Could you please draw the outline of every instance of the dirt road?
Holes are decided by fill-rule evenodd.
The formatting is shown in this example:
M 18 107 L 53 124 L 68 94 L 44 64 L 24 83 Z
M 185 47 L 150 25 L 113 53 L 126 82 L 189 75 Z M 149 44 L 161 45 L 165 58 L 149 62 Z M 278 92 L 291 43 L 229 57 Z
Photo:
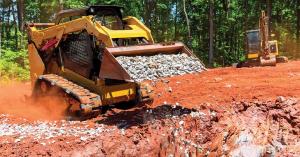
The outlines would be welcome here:
M 193 74 L 168 78 L 162 80 L 149 82 L 154 87 L 155 99 L 154 104 L 128 110 L 122 110 L 114 109 L 99 117 L 82 122 L 69 122 L 61 120 L 55 120 L 55 116 L 46 117 L 50 113 L 55 113 L 55 110 L 47 108 L 36 108 L 24 103 L 23 94 L 30 94 L 30 84 L 19 84 L 6 86 L 2 85 L 0 92 L 0 120 L 0 156 L 135 156 L 219 156 L 223 155 L 230 156 L 300 156 L 300 104 L 298 100 L 300 96 L 300 61 L 294 61 L 286 64 L 280 64 L 275 67 L 261 67 L 237 69 L 233 68 L 222 68 L 210 70 L 199 74 Z

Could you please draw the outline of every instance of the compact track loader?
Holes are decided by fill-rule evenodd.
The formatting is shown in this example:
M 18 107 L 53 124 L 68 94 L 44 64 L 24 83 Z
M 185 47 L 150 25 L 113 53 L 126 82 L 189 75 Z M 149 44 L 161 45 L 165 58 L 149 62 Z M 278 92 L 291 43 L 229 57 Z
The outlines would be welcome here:
M 66 10 L 57 14 L 54 23 L 27 23 L 28 33 L 28 47 L 30 66 L 31 78 L 33 89 L 32 98 L 42 98 L 48 96 L 53 96 L 62 98 L 67 105 L 66 112 L 67 115 L 84 115 L 101 111 L 103 107 L 118 104 L 124 105 L 133 104 L 138 104 L 142 102 L 152 102 L 151 94 L 152 90 L 147 84 L 137 82 L 131 78 L 127 71 L 119 64 L 115 57 L 120 56 L 132 56 L 147 55 L 168 54 L 185 53 L 190 56 L 194 54 L 182 43 L 178 42 L 160 44 L 154 42 L 150 30 L 135 17 L 123 17 L 122 12 L 123 7 L 115 6 L 91 6 L 83 9 Z

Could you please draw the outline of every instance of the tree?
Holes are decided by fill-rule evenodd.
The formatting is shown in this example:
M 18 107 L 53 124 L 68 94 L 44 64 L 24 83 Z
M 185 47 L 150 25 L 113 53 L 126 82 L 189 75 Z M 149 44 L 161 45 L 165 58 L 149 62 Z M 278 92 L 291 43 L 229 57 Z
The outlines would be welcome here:
M 181 41 L 186 43 L 194 52 L 201 59 L 210 66 L 230 65 L 235 62 L 244 59 L 245 45 L 245 32 L 250 29 L 257 29 L 259 24 L 260 11 L 265 9 L 272 22 L 270 29 L 276 34 L 274 39 L 278 40 L 280 51 L 292 57 L 300 57 L 297 46 L 300 42 L 300 0 L 280 0 L 276 1 L 268 0 L 246 0 L 242 1 L 238 0 L 142 0 L 135 1 L 129 0 L 31 0 L 0 0 L 0 19 L 2 23 L 0 33 L 2 44 L 2 50 L 10 49 L 16 51 L 22 48 L 25 48 L 26 36 L 23 26 L 25 22 L 51 22 L 55 13 L 63 9 L 78 8 L 89 5 L 97 5 L 101 4 L 116 5 L 124 6 L 124 15 L 135 16 L 149 27 L 156 42 L 169 41 Z
M 213 17 L 214 19 L 213 10 L 213 0 L 209 0 L 209 66 L 211 67 L 213 66 L 214 50 L 214 38 L 213 40 L 214 36 L 214 26 Z
M 24 12 L 24 0 L 17 0 L 17 9 L 18 19 L 19 29 L 22 33 L 23 32 L 24 22 L 23 24 Z
M 300 1 L 298 0 L 297 0 L 296 7 L 296 15 L 297 19 L 296 30 L 296 38 L 298 43 L 300 43 L 299 38 L 300 40 Z
M 272 5 L 271 0 L 266 0 L 267 10 L 267 15 L 269 19 L 268 24 L 269 27 L 268 28 L 269 33 L 270 31 L 269 36 L 271 36 L 271 26 L 272 12 Z
M 14 5 L 12 7 L 12 15 L 13 19 L 14 33 L 15 45 L 15 49 L 19 48 L 18 47 L 18 26 L 17 22 L 16 13 Z
M 188 37 L 190 40 L 191 36 L 190 24 L 188 16 L 186 9 L 186 2 L 187 1 L 183 0 L 183 8 L 186 21 L 188 33 Z
M 3 22 L 3 19 L 4 15 L 3 17 L 4 10 L 5 9 L 1 8 L 0 17 L 0 58 L 1 60 L 2 48 L 2 36 L 3 24 L 2 20 Z M 3 6 L 3 2 L 1 3 L 0 4 L 2 6 Z
M 10 21 L 11 13 L 11 1 L 9 1 L 8 4 L 8 11 L 6 15 L 7 15 L 6 19 L 7 17 L 6 28 L 6 37 L 9 41 L 11 38 L 11 19 Z M 9 46 L 8 42 L 6 42 L 7 44 L 7 46 Z
M 1 28 L 0 30 L 0 57 L 1 59 L 2 49 L 2 30 Z M 2 19 L 0 19 L 0 27 L 2 28 Z
M 63 0 L 59 0 L 59 11 L 63 10 L 64 8 L 64 4 Z

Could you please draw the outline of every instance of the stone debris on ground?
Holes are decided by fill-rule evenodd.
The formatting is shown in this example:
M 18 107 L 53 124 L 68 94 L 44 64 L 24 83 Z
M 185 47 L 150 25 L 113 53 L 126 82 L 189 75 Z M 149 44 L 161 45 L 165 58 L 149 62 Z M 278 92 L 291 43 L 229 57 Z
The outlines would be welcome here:
M 61 136 L 70 137 L 70 136 L 75 137 L 81 138 L 86 140 L 93 137 L 98 136 L 103 132 L 108 132 L 113 130 L 115 129 L 105 129 L 103 124 L 96 124 L 92 129 L 86 122 L 68 121 L 63 120 L 61 121 L 37 121 L 30 123 L 29 123 L 24 119 L 22 124 L 11 124 L 9 121 L 10 116 L 2 114 L 1 116 L 0 114 L 0 137 L 5 136 L 19 136 L 17 142 L 20 142 L 20 140 L 25 138 L 32 137 L 36 140 L 43 140 Z
M 133 79 L 137 81 L 150 80 L 155 80 L 161 78 L 187 74 L 205 71 L 205 67 L 200 60 L 192 56 L 188 56 L 188 55 L 183 53 L 181 54 L 173 54 L 167 55 L 163 54 L 151 56 L 134 56 L 136 57 L 121 56 L 116 58 L 121 65 L 129 74 Z
M 154 92 L 159 95 L 151 106 L 141 106 L 126 110 L 116 109 L 110 110 L 105 114 L 96 118 L 80 122 L 56 121 L 38 121 L 23 119 L 18 112 L 14 115 L 3 110 L 4 115 L 0 115 L 0 156 L 103 156 L 159 156 L 164 157 L 187 156 L 191 157 L 198 156 L 255 156 L 259 157 L 270 156 L 288 156 L 295 157 L 300 156 L 300 118 L 299 87 L 299 61 L 291 64 L 283 64 L 276 67 L 242 69 L 220 68 L 202 74 L 200 78 L 197 74 L 151 81 L 155 88 Z M 1 96 L 3 100 L 1 106 L 5 110 L 15 103 L 16 95 L 13 95 L 13 101 L 8 102 L 5 93 L 13 93 L 3 89 Z M 293 77 L 287 77 L 286 72 L 293 73 Z M 172 87 L 172 93 L 167 92 L 168 87 Z M 251 76 L 251 84 L 249 87 L 249 76 Z M 224 87 L 231 84 L 231 88 Z M 264 79 L 268 73 L 268 79 Z M 17 90 L 14 86 L 13 91 Z M 256 90 L 260 92 L 252 92 Z
M 14 118 L 7 115 L 0 115 L 0 149 L 5 147 L 5 151 L 0 152 L 0 156 L 8 156 L 10 151 L 15 151 L 16 147 L 11 147 L 17 143 L 25 150 L 32 147 L 31 143 L 35 141 L 40 144 L 39 150 L 50 150 L 58 147 L 67 147 L 69 151 L 64 154 L 58 154 L 54 151 L 49 154 L 54 155 L 71 156 L 79 152 L 86 153 L 86 148 L 91 149 L 90 155 L 129 156 L 137 156 L 141 154 L 151 156 L 159 154 L 161 156 L 193 156 L 210 155 L 221 156 L 223 155 L 240 157 L 252 155 L 258 157 L 262 157 L 267 155 L 276 156 L 280 156 L 289 155 L 295 153 L 296 156 L 300 154 L 300 150 L 295 148 L 299 145 L 300 125 L 300 117 L 299 113 L 294 110 L 300 106 L 297 100 L 288 98 L 280 99 L 283 101 L 265 102 L 256 100 L 255 102 L 234 102 L 232 106 L 238 109 L 230 109 L 220 112 L 216 110 L 209 108 L 204 109 L 201 105 L 196 109 L 190 109 L 174 104 L 161 105 L 154 108 L 142 108 L 138 110 L 130 111 L 120 111 L 111 116 L 107 115 L 103 118 L 81 122 L 57 121 L 42 121 L 30 122 L 23 120 L 16 123 L 10 120 Z M 28 156 L 37 155 L 28 153 L 15 155 Z M 91 122 L 96 124 L 92 127 L 88 126 Z M 222 114 L 222 118 L 215 118 L 220 114 Z M 82 146 L 77 150 L 78 145 Z M 270 111 L 268 115 L 266 111 Z

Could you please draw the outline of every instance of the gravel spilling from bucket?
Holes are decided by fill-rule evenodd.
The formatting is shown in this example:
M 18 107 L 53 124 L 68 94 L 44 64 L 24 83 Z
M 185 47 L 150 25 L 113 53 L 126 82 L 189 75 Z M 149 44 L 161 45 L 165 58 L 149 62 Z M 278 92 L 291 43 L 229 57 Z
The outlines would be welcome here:
M 160 78 L 186 74 L 198 72 L 202 72 L 205 68 L 203 64 L 200 61 L 200 60 L 194 57 L 189 56 L 185 54 L 174 54 L 170 55 L 165 55 L 143 56 L 134 56 L 136 57 L 121 56 L 116 58 L 123 68 L 125 68 L 132 78 L 137 81 L 150 80 L 154 80 Z

